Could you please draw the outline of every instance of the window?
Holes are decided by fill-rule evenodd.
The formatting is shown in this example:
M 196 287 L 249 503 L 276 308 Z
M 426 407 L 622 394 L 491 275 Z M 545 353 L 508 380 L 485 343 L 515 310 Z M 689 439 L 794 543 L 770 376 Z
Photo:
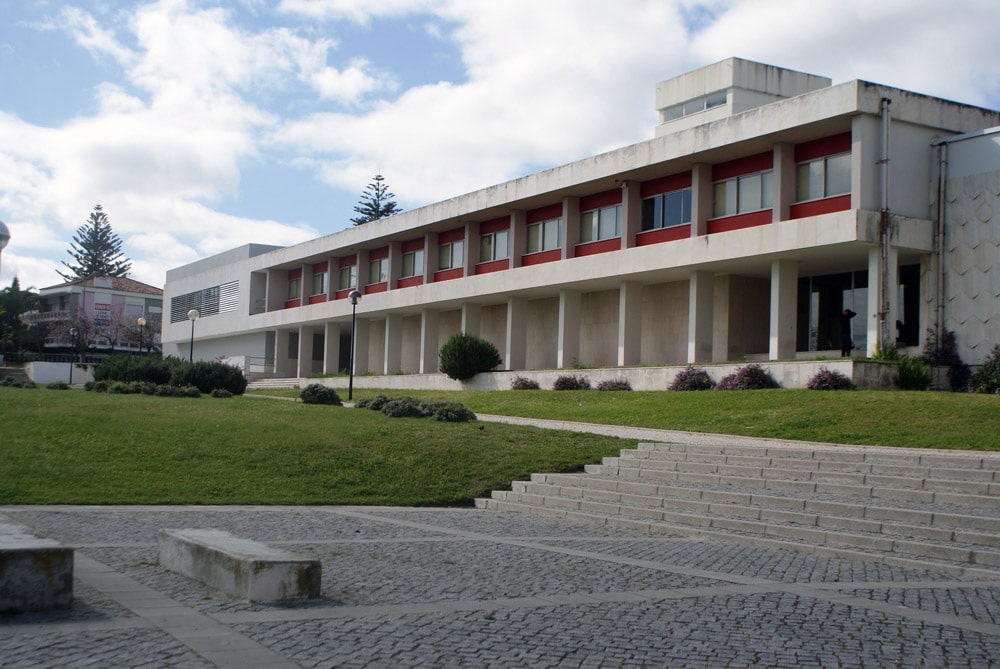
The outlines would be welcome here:
M 771 203 L 773 172 L 769 170 L 715 182 L 714 187 L 714 204 L 713 217 L 728 216 L 770 208 Z
M 642 215 L 641 230 L 645 231 L 687 224 L 691 222 L 692 192 L 690 188 L 683 189 L 643 199 L 642 204 Z
M 508 230 L 499 230 L 499 231 L 483 234 L 480 239 L 480 262 L 486 262 L 508 258 Z
M 357 265 L 352 265 L 340 268 L 339 277 L 339 290 L 345 290 L 357 287 L 358 280 Z
M 402 254 L 402 267 L 401 276 L 406 277 L 421 276 L 424 271 L 424 253 L 423 249 L 418 249 L 413 251 Z
M 239 281 L 234 281 L 205 289 L 171 298 L 170 322 L 174 323 L 187 320 L 187 314 L 190 309 L 197 309 L 201 317 L 236 311 L 239 303 Z
M 287 299 L 292 300 L 301 298 L 301 277 L 296 278 L 290 278 L 288 282 L 288 288 Z
M 369 266 L 369 276 L 368 280 L 369 284 L 383 283 L 387 281 L 387 264 L 384 259 L 377 259 L 371 260 Z
M 527 225 L 527 253 L 534 253 L 559 248 L 560 244 L 560 237 L 561 219 L 557 218 Z
M 665 108 L 660 111 L 661 122 L 666 122 L 719 106 L 727 103 L 727 90 L 722 90 Z
M 319 273 L 314 273 L 312 279 L 312 295 L 316 295 L 325 294 L 327 290 L 327 272 L 321 272 Z
M 797 173 L 796 202 L 804 201 L 836 196 L 850 193 L 851 185 L 851 165 L 850 152 L 837 155 L 829 156 L 798 164 Z
M 583 243 L 613 238 L 620 236 L 620 224 L 621 204 L 583 212 L 581 216 L 580 241 Z
M 459 240 L 439 245 L 439 255 L 438 270 L 444 270 L 451 269 L 464 266 L 464 240 Z

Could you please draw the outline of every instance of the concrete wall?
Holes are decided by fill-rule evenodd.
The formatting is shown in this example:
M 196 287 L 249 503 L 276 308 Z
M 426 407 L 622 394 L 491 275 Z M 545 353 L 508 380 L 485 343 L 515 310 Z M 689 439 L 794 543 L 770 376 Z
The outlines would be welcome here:
M 527 340 L 529 344 L 526 351 L 526 367 L 530 369 L 553 368 L 557 366 L 557 347 L 559 298 L 555 297 L 539 300 L 533 300 L 528 303 L 527 326 Z
M 669 283 L 646 285 L 643 291 L 643 315 L 641 349 L 641 363 L 647 365 L 680 364 L 686 362 L 687 348 L 689 291 L 687 282 L 678 281 Z
M 615 290 L 595 292 L 581 295 L 580 324 L 581 331 L 579 364 L 587 366 L 614 366 L 617 362 L 617 330 L 619 314 L 619 292 Z
M 30 379 L 37 384 L 44 385 L 57 381 L 63 381 L 77 386 L 93 380 L 93 364 L 47 362 L 30 362 L 25 364 L 25 372 Z

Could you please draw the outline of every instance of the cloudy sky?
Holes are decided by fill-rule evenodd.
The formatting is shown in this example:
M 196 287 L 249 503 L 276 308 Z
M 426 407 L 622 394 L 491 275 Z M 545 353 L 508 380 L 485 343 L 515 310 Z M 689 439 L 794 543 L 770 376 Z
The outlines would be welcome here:
M 96 204 L 101 203 L 133 264 L 132 277 L 162 287 L 167 269 L 249 242 L 291 244 L 347 228 L 360 194 L 375 172 L 384 174 L 401 207 L 409 209 L 654 136 L 654 83 L 733 55 L 831 77 L 835 83 L 858 78 L 1000 109 L 1000 61 L 994 50 L 1000 15 L 995 0 L 347 0 L 0 0 L 0 214 L 13 236 L 0 261 L 0 287 L 18 277 L 23 287 L 56 285 L 69 244 Z

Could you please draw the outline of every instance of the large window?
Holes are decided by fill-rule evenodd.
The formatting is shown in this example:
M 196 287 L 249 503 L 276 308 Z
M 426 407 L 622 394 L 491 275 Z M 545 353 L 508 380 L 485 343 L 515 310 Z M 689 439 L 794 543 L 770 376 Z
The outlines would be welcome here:
M 810 200 L 820 199 L 850 193 L 851 185 L 851 156 L 849 152 L 837 155 L 824 157 L 797 164 L 797 175 L 796 201 L 800 202 Z
M 197 309 L 201 317 L 236 311 L 239 303 L 239 281 L 233 281 L 228 283 L 204 289 L 172 298 L 170 308 L 170 322 L 175 323 L 189 319 L 187 314 L 190 309 Z
M 358 279 L 357 265 L 344 266 L 340 268 L 339 277 L 339 290 L 345 290 L 357 287 Z
M 301 277 L 294 278 L 289 278 L 288 283 L 287 300 L 299 299 L 301 296 Z
M 312 295 L 316 295 L 325 294 L 327 290 L 327 272 L 319 272 L 312 275 Z
M 770 208 L 772 204 L 772 190 L 773 172 L 769 170 L 752 174 L 744 175 L 720 181 L 714 182 L 714 198 L 713 217 L 730 216 Z
M 657 195 L 643 199 L 642 204 L 642 213 L 641 230 L 645 231 L 687 224 L 691 222 L 692 199 L 692 191 L 689 187 L 679 190 Z
M 458 268 L 464 266 L 464 240 L 451 241 L 440 245 L 439 249 L 438 270 L 444 270 Z
M 580 242 L 584 243 L 613 238 L 620 236 L 621 204 L 582 212 L 580 219 Z
M 503 259 L 507 258 L 509 253 L 508 244 L 508 230 L 501 230 L 480 235 L 480 262 L 486 262 Z
M 416 250 L 408 252 L 402 254 L 402 264 L 401 277 L 410 277 L 423 275 L 424 269 L 424 253 L 423 249 L 416 249 Z
M 369 272 L 368 283 L 371 284 L 383 283 L 388 280 L 386 259 L 372 259 L 369 264 Z
M 560 248 L 560 238 L 561 218 L 552 219 L 530 224 L 527 227 L 527 253 L 533 253 Z
M 721 90 L 678 104 L 662 109 L 660 113 L 661 122 L 665 122 L 723 105 L 727 103 L 727 90 Z

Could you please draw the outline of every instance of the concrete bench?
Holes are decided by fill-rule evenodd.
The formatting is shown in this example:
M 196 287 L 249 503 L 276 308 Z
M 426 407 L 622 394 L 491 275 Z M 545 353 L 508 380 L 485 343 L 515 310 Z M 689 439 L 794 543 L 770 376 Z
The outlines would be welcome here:
M 161 566 L 202 582 L 216 589 L 250 601 L 281 601 L 316 598 L 320 596 L 321 580 L 321 566 L 319 561 L 215 529 L 161 529 L 158 535 L 159 559 Z
M 0 523 L 0 613 L 16 613 L 70 608 L 73 600 L 73 570 L 74 550 L 52 539 L 40 538 L 31 534 L 28 529 L 20 526 Z

